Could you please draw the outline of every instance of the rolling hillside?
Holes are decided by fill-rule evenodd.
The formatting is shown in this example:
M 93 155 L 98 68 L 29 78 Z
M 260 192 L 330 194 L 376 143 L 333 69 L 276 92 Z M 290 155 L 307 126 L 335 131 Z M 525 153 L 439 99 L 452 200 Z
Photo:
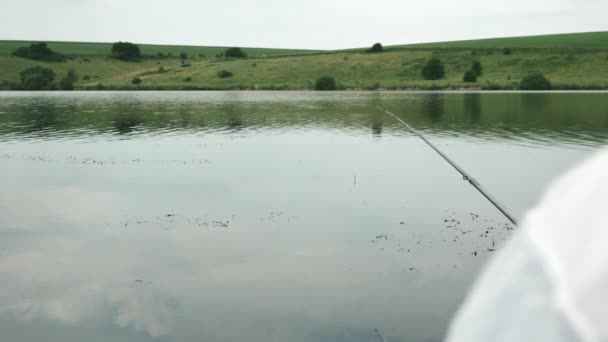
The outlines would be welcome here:
M 393 46 L 404 48 L 506 48 L 520 48 L 543 49 L 547 48 L 560 49 L 593 49 L 608 50 L 608 32 L 590 32 L 586 33 L 575 33 L 533 36 L 497 38 L 476 40 L 441 42 L 417 44 L 401 45 Z
M 50 48 L 73 58 L 63 63 L 43 63 L 9 55 L 16 47 L 28 44 L 15 42 L 0 42 L 0 82 L 19 82 L 19 71 L 34 65 L 52 68 L 60 78 L 72 67 L 78 75 L 77 89 L 155 89 L 164 90 L 197 89 L 227 90 L 234 89 L 260 89 L 279 90 L 312 89 L 317 78 L 327 75 L 335 77 L 342 89 L 517 89 L 520 80 L 528 74 L 541 73 L 550 79 L 556 89 L 608 89 L 608 32 L 491 39 L 469 41 L 407 45 L 387 48 L 383 53 L 366 53 L 362 50 L 338 51 L 287 50 L 244 48 L 250 57 L 246 59 L 228 59 L 214 57 L 225 48 L 141 45 L 144 54 L 152 56 L 159 52 L 166 54 L 171 52 L 174 57 L 163 59 L 146 58 L 139 62 L 124 62 L 108 58 L 110 44 L 84 43 L 49 43 Z M 446 78 L 434 81 L 424 80 L 421 75 L 422 66 L 432 57 L 440 58 L 446 66 Z M 484 72 L 476 83 L 464 83 L 462 79 L 464 73 L 476 59 L 482 63 Z M 189 54 L 188 67 L 181 67 L 181 60 L 176 57 L 181 51 Z M 219 78 L 218 71 L 229 70 L 235 76 L 227 78 Z M 132 85 L 133 78 L 139 78 L 143 81 L 138 85 Z M 503 53 L 506 46 L 512 50 L 510 54 Z

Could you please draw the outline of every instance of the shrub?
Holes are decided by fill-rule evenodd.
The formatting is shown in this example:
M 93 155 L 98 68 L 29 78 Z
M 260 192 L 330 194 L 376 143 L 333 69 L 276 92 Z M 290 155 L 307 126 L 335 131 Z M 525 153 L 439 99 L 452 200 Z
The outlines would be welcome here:
M 11 83 L 7 81 L 3 80 L 4 81 L 0 81 L 0 90 L 8 90 L 12 89 Z
M 39 67 L 30 67 L 20 72 L 21 88 L 25 90 L 48 90 L 54 88 L 53 82 L 55 78 L 55 73 L 51 68 Z
M 60 54 L 56 53 L 47 47 L 47 43 L 43 42 L 39 43 L 33 43 L 28 47 L 21 47 L 16 50 L 13 54 L 15 56 L 28 59 L 50 62 L 64 62 L 66 59 L 66 57 Z
M 511 55 L 512 53 L 512 49 L 510 48 L 504 48 L 503 50 L 503 54 L 506 55 Z
M 369 52 L 374 53 L 379 53 L 383 52 L 383 47 L 381 43 L 375 43 L 369 51 Z
M 65 90 L 74 90 L 74 84 L 77 80 L 77 76 L 75 70 L 73 69 L 69 69 L 65 77 L 61 79 L 61 80 L 59 84 L 60 89 Z
M 252 67 L 257 67 L 257 63 L 252 63 Z
M 188 59 L 188 54 L 184 52 L 183 52 L 179 54 L 180 58 L 180 59 L 184 60 Z
M 477 77 L 482 75 L 483 73 L 483 69 L 482 64 L 478 61 L 473 61 L 471 68 L 471 71 L 474 72 Z
M 321 91 L 328 91 L 337 90 L 337 83 L 335 78 L 330 76 L 323 76 L 316 81 L 315 85 L 315 89 Z
M 445 69 L 444 65 L 439 58 L 431 58 L 423 68 L 422 73 L 424 79 L 429 80 L 435 80 L 442 79 L 445 75 Z
M 520 83 L 519 88 L 522 90 L 551 90 L 552 86 L 550 80 L 545 77 L 544 75 L 540 74 L 532 74 L 523 78 Z
M 84 75 L 83 77 L 83 81 L 84 79 L 86 81 L 91 79 L 92 78 L 88 75 Z
M 192 77 L 187 77 L 183 80 L 186 82 L 192 82 Z
M 159 74 L 160 73 L 164 73 L 165 71 L 164 67 L 162 66 L 161 65 L 158 69 Z
M 218 71 L 218 76 L 221 78 L 228 78 L 233 76 L 233 73 L 229 71 L 225 70 L 220 70 L 222 71 Z
M 114 43 L 111 51 L 111 57 L 121 60 L 126 61 L 139 61 L 141 58 L 141 53 L 139 48 L 137 45 L 127 42 L 118 42 Z
M 476 72 L 472 70 L 467 70 L 464 75 L 463 77 L 463 81 L 468 83 L 472 83 L 477 82 L 477 78 L 478 76 Z
M 226 57 L 239 58 L 247 58 L 248 56 L 245 51 L 238 47 L 228 48 L 224 53 L 225 58 Z
M 132 84 L 134 85 L 138 85 L 142 83 L 142 80 L 140 78 L 136 77 L 132 79 Z

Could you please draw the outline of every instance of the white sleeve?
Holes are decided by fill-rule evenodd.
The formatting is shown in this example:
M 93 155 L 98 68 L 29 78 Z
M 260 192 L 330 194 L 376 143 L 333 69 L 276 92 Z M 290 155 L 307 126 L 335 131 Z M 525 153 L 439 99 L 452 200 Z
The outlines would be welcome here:
M 608 152 L 599 154 L 559 179 L 548 191 L 538 207 L 528 214 L 520 231 L 488 265 L 453 322 L 447 338 L 447 342 L 516 341 L 587 341 L 607 341 L 608 334 Z

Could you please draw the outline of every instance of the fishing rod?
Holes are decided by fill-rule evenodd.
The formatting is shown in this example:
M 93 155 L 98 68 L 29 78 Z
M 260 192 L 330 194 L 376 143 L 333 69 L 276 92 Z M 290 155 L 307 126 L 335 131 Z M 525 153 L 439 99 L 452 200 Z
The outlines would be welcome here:
M 488 191 L 484 189 L 480 183 L 478 182 L 459 166 L 423 135 L 403 120 L 391 112 L 381 107 L 376 107 L 379 109 L 392 116 L 393 117 L 421 139 L 455 169 L 461 174 L 464 180 L 468 182 L 476 189 L 497 209 L 514 225 L 517 226 L 517 220 L 507 211 L 505 207 L 498 202 Z

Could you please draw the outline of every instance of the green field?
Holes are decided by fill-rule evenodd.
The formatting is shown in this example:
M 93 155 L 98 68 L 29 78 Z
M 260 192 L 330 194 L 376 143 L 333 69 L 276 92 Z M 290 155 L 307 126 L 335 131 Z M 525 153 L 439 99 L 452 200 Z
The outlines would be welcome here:
M 80 89 L 311 89 L 316 79 L 325 75 L 335 76 L 342 89 L 516 89 L 521 78 L 532 73 L 542 73 L 550 79 L 556 89 L 608 89 L 608 32 L 572 34 L 411 45 L 387 48 L 385 53 L 371 54 L 359 50 L 333 51 L 245 49 L 251 58 L 238 60 L 213 57 L 225 48 L 141 45 L 144 55 L 154 55 L 158 52 L 177 54 L 184 51 L 190 55 L 191 67 L 182 68 L 180 59 L 145 59 L 140 62 L 124 62 L 107 58 L 111 44 L 81 43 L 50 43 L 50 48 L 74 58 L 64 63 L 43 63 L 15 57 L 9 54 L 17 47 L 26 44 L 13 42 L 0 42 L 0 81 L 18 82 L 20 71 L 34 64 L 53 68 L 59 77 L 73 67 L 81 79 L 75 85 Z M 420 70 L 431 57 L 439 57 L 446 65 L 446 78 L 436 81 L 423 81 Z M 482 62 L 485 72 L 476 83 L 464 83 L 461 78 L 474 59 Z M 228 70 L 235 75 L 230 78 L 218 78 L 217 71 Z M 141 78 L 142 82 L 138 87 L 131 84 L 133 77 Z M 512 48 L 512 55 L 503 54 L 503 47 Z M 164 72 L 158 71 L 162 65 Z M 86 74 L 90 80 L 83 79 Z

